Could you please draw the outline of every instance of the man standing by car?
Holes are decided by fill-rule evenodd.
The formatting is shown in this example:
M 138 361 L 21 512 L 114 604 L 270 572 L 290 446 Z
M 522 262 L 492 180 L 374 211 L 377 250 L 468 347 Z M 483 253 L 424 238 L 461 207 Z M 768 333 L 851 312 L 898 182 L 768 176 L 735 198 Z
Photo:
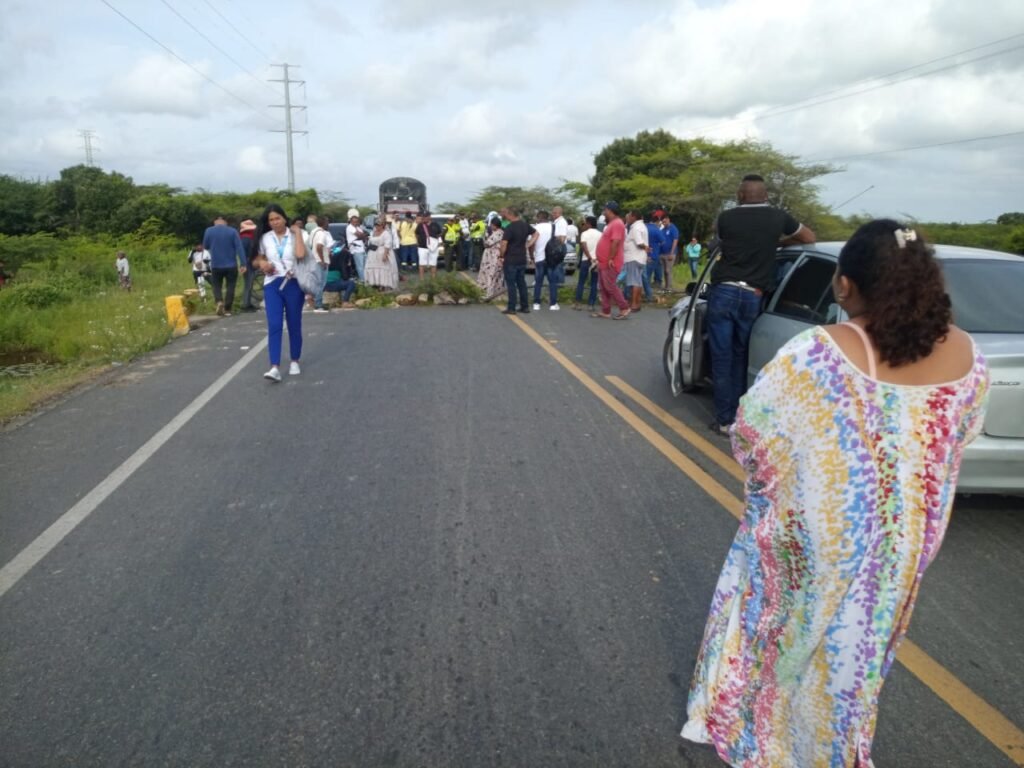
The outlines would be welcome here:
M 228 225 L 224 216 L 218 216 L 211 227 L 206 229 L 203 239 L 203 248 L 211 253 L 211 271 L 212 285 L 217 315 L 230 317 L 238 274 L 245 274 L 247 270 L 246 256 L 238 231 Z M 225 281 L 227 288 L 224 294 Z
M 717 433 L 727 435 L 735 418 L 740 398 L 746 390 L 749 341 L 754 322 L 762 310 L 764 294 L 775 288 L 775 257 L 777 247 L 782 244 L 815 242 L 815 234 L 786 212 L 768 205 L 765 179 L 752 173 L 744 177 L 738 191 L 738 206 L 720 214 L 716 224 L 716 232 L 721 244 L 721 254 L 712 270 L 711 285 L 707 302 L 707 325 L 710 347 L 714 405 L 716 420 L 709 426 Z

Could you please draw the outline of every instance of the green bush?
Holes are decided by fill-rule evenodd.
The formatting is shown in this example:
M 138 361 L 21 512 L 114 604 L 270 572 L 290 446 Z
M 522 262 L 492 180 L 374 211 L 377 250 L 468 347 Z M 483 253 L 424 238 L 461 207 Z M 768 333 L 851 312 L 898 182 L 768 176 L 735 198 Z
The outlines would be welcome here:
M 9 289 L 0 293 L 0 309 L 9 310 L 20 307 L 35 309 L 41 309 L 57 303 L 67 298 L 68 294 L 62 287 L 56 284 L 41 282 L 30 282 L 12 285 Z

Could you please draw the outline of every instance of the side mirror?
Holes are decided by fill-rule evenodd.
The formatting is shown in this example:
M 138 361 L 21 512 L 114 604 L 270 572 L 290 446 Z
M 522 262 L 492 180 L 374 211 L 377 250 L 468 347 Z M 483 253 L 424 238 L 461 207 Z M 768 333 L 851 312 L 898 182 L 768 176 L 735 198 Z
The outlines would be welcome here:
M 689 296 L 694 295 L 697 287 L 697 281 L 693 281 L 688 283 L 685 289 L 685 294 Z

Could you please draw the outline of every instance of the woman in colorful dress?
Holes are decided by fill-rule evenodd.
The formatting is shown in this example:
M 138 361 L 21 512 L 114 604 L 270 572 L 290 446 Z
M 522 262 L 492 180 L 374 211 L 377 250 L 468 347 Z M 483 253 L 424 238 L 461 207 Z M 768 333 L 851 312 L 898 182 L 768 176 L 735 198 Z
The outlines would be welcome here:
M 383 291 L 391 291 L 396 289 L 398 285 L 397 263 L 390 231 L 383 216 L 378 216 L 372 234 L 369 239 L 368 253 L 365 264 L 365 280 L 367 284 Z
M 476 282 L 484 294 L 484 301 L 490 301 L 505 292 L 506 288 L 503 268 L 500 258 L 500 247 L 503 236 L 500 216 L 494 215 L 489 222 L 488 232 L 484 244 L 485 248 L 482 258 Z
M 952 325 L 951 306 L 937 261 L 918 234 L 886 219 L 862 226 L 842 249 L 833 283 L 834 296 L 851 321 L 805 331 L 782 348 L 744 398 L 732 434 L 733 452 L 747 474 L 745 514 L 718 581 L 690 693 L 684 739 L 713 744 L 720 758 L 736 768 L 868 768 L 880 690 L 907 629 L 923 573 L 936 555 L 948 524 L 963 448 L 981 432 L 988 392 L 987 365 L 968 334 Z

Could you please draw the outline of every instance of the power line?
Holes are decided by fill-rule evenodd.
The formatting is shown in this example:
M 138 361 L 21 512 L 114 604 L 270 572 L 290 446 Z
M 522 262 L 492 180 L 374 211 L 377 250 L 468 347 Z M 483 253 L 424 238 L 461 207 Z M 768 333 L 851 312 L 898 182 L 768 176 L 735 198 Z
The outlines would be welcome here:
M 1014 35 L 950 54 L 883 75 L 863 79 L 818 95 L 775 107 L 769 108 L 758 114 L 748 118 L 737 118 L 700 129 L 690 133 L 695 136 L 737 123 L 755 122 L 759 120 L 793 112 L 858 95 L 912 80 L 928 76 L 962 66 L 998 56 L 1024 48 L 1024 44 L 1008 48 L 977 57 L 906 77 L 877 84 L 857 91 L 844 92 L 851 88 L 878 80 L 884 80 L 952 58 L 1023 37 L 1024 33 L 1019 33 Z
M 254 76 L 246 67 L 225 51 L 215 42 L 197 27 L 185 16 L 176 9 L 166 0 L 160 1 L 190 28 L 199 35 L 216 50 L 240 69 L 253 80 L 258 83 L 261 87 L 269 88 L 266 83 Z
M 985 141 L 1024 135 L 1024 130 L 986 136 L 968 138 L 915 146 L 870 152 L 836 157 L 826 159 L 802 161 L 806 163 L 828 163 L 843 160 L 850 160 L 895 153 L 912 151 Z
M 219 17 L 240 37 L 264 59 L 268 58 L 260 48 L 234 24 L 222 14 L 217 8 L 213 6 L 210 0 L 204 0 L 205 4 Z
M 207 75 L 175 52 L 114 6 L 107 0 L 99 0 L 104 4 L 143 34 L 180 62 L 195 72 L 207 81 L 232 98 L 250 109 L 263 119 L 270 120 L 268 116 L 250 103 Z

